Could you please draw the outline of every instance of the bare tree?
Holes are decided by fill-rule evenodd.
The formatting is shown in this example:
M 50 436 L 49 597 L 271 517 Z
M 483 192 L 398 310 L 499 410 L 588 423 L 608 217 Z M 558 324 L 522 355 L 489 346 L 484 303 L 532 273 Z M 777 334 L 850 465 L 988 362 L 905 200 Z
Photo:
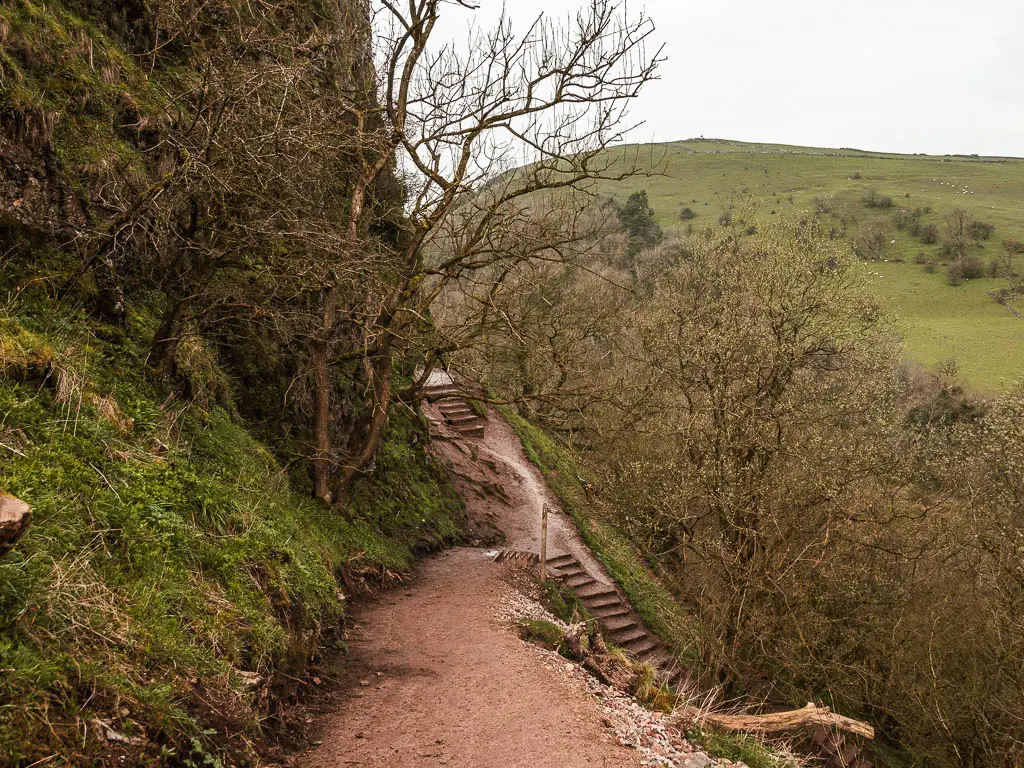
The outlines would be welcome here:
M 436 0 L 414 0 L 405 6 L 382 0 L 375 7 L 379 34 L 375 93 L 370 93 L 370 78 L 350 98 L 350 110 L 364 139 L 362 186 L 369 187 L 385 170 L 392 154 L 398 153 L 408 195 L 405 236 L 391 250 L 383 279 L 372 284 L 356 310 L 338 311 L 336 286 L 329 281 L 323 288 L 323 348 L 314 355 L 317 385 L 315 488 L 321 499 L 338 498 L 373 456 L 392 401 L 417 397 L 418 386 L 403 394 L 393 391 L 394 363 L 424 340 L 421 332 L 432 306 L 448 285 L 480 270 L 536 258 L 552 258 L 566 235 L 545 228 L 530 235 L 523 228 L 539 195 L 548 190 L 585 190 L 597 178 L 622 178 L 634 170 L 627 163 L 611 161 L 602 151 L 621 139 L 629 127 L 626 105 L 655 74 L 659 56 L 646 50 L 653 28 L 646 16 L 628 17 L 622 6 L 610 0 L 593 0 L 564 28 L 543 17 L 518 35 L 505 15 L 492 30 L 476 34 L 465 52 L 433 40 L 441 12 L 469 4 Z M 366 410 L 341 454 L 331 493 L 328 489 L 329 463 L 336 452 L 329 435 L 330 367 L 353 363 L 366 397 Z M 352 195 L 349 228 L 356 235 L 367 223 L 358 184 Z M 424 349 L 426 377 L 444 349 Z M 343 344 L 340 328 L 357 329 L 356 344 Z
M 944 250 L 956 261 L 962 260 L 966 253 L 970 240 L 970 232 L 971 216 L 965 209 L 956 208 L 945 218 L 946 228 L 946 234 L 943 245 Z

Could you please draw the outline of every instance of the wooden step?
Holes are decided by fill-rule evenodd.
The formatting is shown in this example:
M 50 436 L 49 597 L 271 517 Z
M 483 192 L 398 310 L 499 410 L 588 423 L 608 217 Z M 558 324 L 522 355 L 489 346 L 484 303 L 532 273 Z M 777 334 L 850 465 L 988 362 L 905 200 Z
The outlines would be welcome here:
M 481 423 L 475 426 L 465 427 L 458 428 L 458 432 L 465 437 L 483 437 L 485 433 L 485 428 Z
M 638 626 L 636 620 L 630 615 L 628 611 L 624 612 L 609 619 L 599 619 L 600 623 L 606 632 L 611 633 L 618 633 Z
M 584 571 L 582 571 L 565 579 L 565 584 L 574 590 L 574 591 L 596 582 L 596 580 Z
M 633 640 L 617 644 L 622 648 L 634 656 L 639 656 L 658 647 L 659 643 L 658 641 L 645 632 L 643 636 Z
M 608 606 L 622 606 L 621 600 L 615 592 L 607 592 L 596 595 L 580 598 L 584 605 L 592 612 L 596 609 Z
M 548 567 L 556 577 L 567 581 L 572 578 L 581 574 L 585 574 L 586 572 L 582 567 L 577 564 L 561 568 L 548 566 Z
M 625 627 L 619 630 L 609 633 L 610 638 L 613 643 L 621 647 L 625 647 L 629 644 L 649 637 L 648 631 L 642 627 L 638 627 L 635 623 L 630 627 Z
M 478 417 L 474 414 L 470 414 L 463 416 L 445 416 L 445 420 L 449 423 L 456 426 L 461 426 L 480 421 Z
M 584 600 L 603 595 L 617 595 L 615 589 L 609 585 L 595 580 L 594 584 L 588 584 L 574 589 L 578 597 Z
M 539 556 L 535 553 L 523 550 L 507 549 L 503 549 L 498 551 L 494 557 L 494 562 L 517 562 L 531 565 L 539 562 Z
M 620 603 L 614 603 L 603 607 L 589 608 L 590 613 L 601 621 L 606 621 L 604 620 L 630 615 L 629 609 Z
M 429 400 L 434 401 L 447 397 L 454 397 L 459 395 L 459 391 L 454 387 L 450 385 L 443 385 L 425 388 L 423 392 L 424 396 Z
M 559 568 L 566 567 L 570 564 L 574 563 L 579 566 L 578 560 L 572 554 L 561 554 L 547 559 L 547 566 L 553 568 Z
M 456 418 L 464 416 L 470 416 L 475 415 L 471 409 L 463 406 L 455 407 L 449 409 L 441 408 L 441 413 L 444 418 Z
M 444 383 L 442 384 L 435 384 L 426 386 L 423 390 L 424 394 L 436 394 L 442 392 L 456 392 L 457 389 L 453 383 Z
M 671 655 L 664 647 L 655 647 L 641 655 L 641 660 L 645 663 L 657 668 L 664 669 L 671 665 L 672 659 Z

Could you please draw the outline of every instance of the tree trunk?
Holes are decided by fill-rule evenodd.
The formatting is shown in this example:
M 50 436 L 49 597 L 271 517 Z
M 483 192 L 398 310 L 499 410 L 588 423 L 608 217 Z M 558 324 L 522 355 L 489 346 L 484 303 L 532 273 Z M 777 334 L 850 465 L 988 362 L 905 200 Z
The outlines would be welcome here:
M 368 423 L 362 435 L 361 442 L 353 446 L 349 453 L 349 460 L 338 476 L 336 501 L 340 502 L 345 496 L 355 478 L 367 466 L 374 456 L 385 426 L 392 397 L 392 361 L 389 354 L 385 353 L 377 356 L 370 368 L 372 398 L 371 413 Z
M 709 724 L 725 730 L 758 733 L 776 733 L 792 731 L 807 727 L 823 726 L 854 734 L 867 739 L 873 739 L 875 734 L 874 728 L 869 724 L 833 713 L 828 707 L 818 707 L 811 702 L 801 709 L 761 715 L 729 715 L 705 713 L 693 707 L 685 706 L 677 716 L 682 719 Z
M 180 329 L 181 321 L 188 307 L 189 300 L 169 297 L 160 324 L 150 348 L 148 359 L 149 367 L 156 372 L 172 377 L 176 371 L 175 359 L 177 346 L 180 339 Z
M 330 426 L 331 381 L 329 363 L 329 338 L 334 326 L 338 296 L 337 287 L 332 284 L 323 291 L 323 321 L 320 336 L 311 340 L 310 350 L 314 379 L 314 455 L 313 460 L 314 496 L 329 504 L 332 499 L 330 488 L 330 480 L 333 461 Z

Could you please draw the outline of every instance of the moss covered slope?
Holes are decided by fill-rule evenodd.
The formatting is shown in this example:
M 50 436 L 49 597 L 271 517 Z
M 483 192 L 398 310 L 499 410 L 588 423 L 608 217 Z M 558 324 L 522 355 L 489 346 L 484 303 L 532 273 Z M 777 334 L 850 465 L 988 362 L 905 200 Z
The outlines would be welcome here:
M 27 765 L 50 758 L 49 765 L 115 763 L 125 753 L 131 764 L 215 765 L 227 753 L 237 765 L 254 754 L 249 742 L 274 727 L 305 662 L 339 639 L 347 596 L 410 571 L 415 553 L 459 540 L 462 504 L 425 451 L 422 427 L 410 418 L 395 418 L 373 473 L 358 483 L 347 510 L 333 511 L 294 490 L 287 472 L 232 412 L 230 389 L 210 408 L 159 392 L 142 378 L 141 347 L 131 332 L 20 300 L 0 308 L 0 488 L 32 504 L 34 516 L 28 535 L 0 563 L 0 764 Z M 209 357 L 207 378 L 231 386 Z

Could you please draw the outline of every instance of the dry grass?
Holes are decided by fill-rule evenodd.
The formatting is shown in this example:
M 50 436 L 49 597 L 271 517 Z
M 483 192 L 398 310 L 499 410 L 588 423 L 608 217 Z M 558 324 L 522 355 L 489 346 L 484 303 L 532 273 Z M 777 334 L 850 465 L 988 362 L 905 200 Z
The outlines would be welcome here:
M 95 409 L 100 418 L 113 426 L 123 435 L 129 434 L 134 424 L 134 419 L 123 412 L 116 400 L 111 396 L 105 396 L 93 393 L 89 397 L 89 402 Z

